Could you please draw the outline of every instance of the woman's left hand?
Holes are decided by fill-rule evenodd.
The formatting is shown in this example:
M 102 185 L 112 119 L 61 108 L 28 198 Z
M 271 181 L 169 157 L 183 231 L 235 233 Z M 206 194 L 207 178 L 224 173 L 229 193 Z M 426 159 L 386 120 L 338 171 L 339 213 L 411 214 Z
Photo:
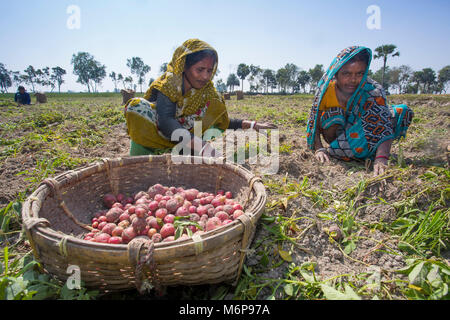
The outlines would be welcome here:
M 383 158 L 379 158 L 375 160 L 374 165 L 374 176 L 383 175 L 386 170 L 388 164 L 388 160 Z
M 275 125 L 271 123 L 260 122 L 256 122 L 254 126 L 254 129 L 258 131 L 260 130 L 267 129 L 275 129 L 279 128 Z

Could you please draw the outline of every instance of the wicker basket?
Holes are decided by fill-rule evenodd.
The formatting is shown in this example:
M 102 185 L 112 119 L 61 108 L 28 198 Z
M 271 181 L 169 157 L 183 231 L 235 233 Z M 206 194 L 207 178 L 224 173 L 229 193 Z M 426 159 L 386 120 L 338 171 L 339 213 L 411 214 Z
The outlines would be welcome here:
M 190 285 L 211 284 L 224 282 L 236 285 L 241 272 L 247 249 L 253 238 L 256 224 L 264 209 L 266 201 L 265 189 L 260 179 L 244 168 L 233 164 L 214 164 L 211 159 L 203 159 L 203 163 L 193 163 L 200 158 L 190 157 L 190 163 L 174 164 L 169 154 L 160 156 L 143 156 L 106 159 L 75 171 L 68 171 L 52 179 L 46 179 L 24 203 L 22 214 L 24 228 L 32 246 L 35 257 L 47 272 L 54 275 L 61 281 L 66 281 L 69 276 L 67 270 L 70 265 L 79 266 L 81 273 L 81 280 L 87 288 L 94 288 L 103 292 L 127 290 L 135 287 L 141 292 L 147 288 L 177 285 Z M 222 189 L 232 191 L 236 199 L 244 204 L 245 215 L 225 226 L 188 239 L 154 244 L 138 237 L 127 244 L 116 245 L 90 242 L 80 239 L 86 232 L 94 212 L 104 209 L 101 199 L 104 194 L 121 192 L 131 194 L 146 189 L 155 183 L 196 188 L 201 191 L 212 192 Z

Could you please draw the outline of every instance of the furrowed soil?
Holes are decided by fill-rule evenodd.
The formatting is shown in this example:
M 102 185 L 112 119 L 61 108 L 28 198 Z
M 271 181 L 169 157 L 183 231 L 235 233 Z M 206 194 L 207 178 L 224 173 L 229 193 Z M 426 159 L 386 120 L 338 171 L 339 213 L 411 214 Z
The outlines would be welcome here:
M 405 140 L 394 142 L 387 172 L 379 177 L 374 177 L 371 164 L 356 161 L 346 162 L 332 159 L 330 163 L 319 164 L 306 146 L 306 125 L 313 97 L 306 95 L 256 95 L 237 101 L 234 95 L 227 103 L 230 117 L 276 123 L 279 129 L 279 155 L 273 159 L 277 170 L 269 173 L 266 166 L 248 159 L 242 165 L 262 177 L 268 196 L 265 213 L 257 226 L 255 237 L 248 252 L 244 270 L 238 286 L 219 285 L 166 288 L 164 297 L 157 297 L 152 293 L 140 297 L 135 291 L 105 295 L 101 299 L 272 299 L 324 299 L 320 285 L 350 283 L 361 298 L 406 299 L 405 292 L 409 278 L 397 271 L 407 266 L 407 259 L 415 254 L 449 263 L 448 241 L 450 180 L 449 167 L 450 137 L 450 95 L 396 95 L 388 97 L 391 104 L 406 104 L 416 113 Z M 0 208 L 4 208 L 12 201 L 24 201 L 43 179 L 103 158 L 114 158 L 128 155 L 129 143 L 121 105 L 121 97 L 115 94 L 93 95 L 71 94 L 49 95 L 49 103 L 18 107 L 13 104 L 10 96 L 0 96 Z M 444 232 L 439 245 L 424 249 L 414 242 L 409 249 L 402 235 L 408 228 L 400 223 L 421 218 L 420 213 L 429 210 L 446 212 Z M 368 286 L 375 277 L 380 285 L 376 288 Z M 25 241 L 20 251 L 30 250 Z M 251 146 L 250 142 L 243 147 L 248 151 Z M 15 227 L 21 228 L 19 220 Z

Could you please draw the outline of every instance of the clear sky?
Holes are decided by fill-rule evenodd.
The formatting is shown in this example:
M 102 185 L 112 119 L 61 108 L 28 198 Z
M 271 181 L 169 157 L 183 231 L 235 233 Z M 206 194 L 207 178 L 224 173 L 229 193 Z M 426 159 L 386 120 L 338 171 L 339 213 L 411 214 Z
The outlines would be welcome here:
M 112 71 L 126 75 L 131 75 L 125 60 L 134 56 L 141 57 L 152 69 L 145 79 L 158 77 L 161 63 L 169 62 L 176 47 L 189 38 L 198 38 L 211 44 L 219 53 L 219 78 L 226 80 L 229 73 L 235 72 L 239 63 L 253 64 L 276 70 L 291 62 L 305 70 L 322 63 L 325 69 L 340 50 L 350 45 L 364 45 L 374 50 L 378 45 L 395 44 L 400 52 L 400 57 L 394 57 L 387 62 L 389 66 L 410 65 L 415 71 L 428 67 L 437 71 L 450 63 L 450 25 L 448 15 L 450 11 L 450 0 L 390 0 L 346 0 L 342 1 L 322 0 L 191 0 L 187 1 L 175 0 L 25 0 L 17 1 L 1 0 L 0 5 L 0 60 L 9 70 L 22 71 L 30 64 L 37 68 L 60 66 L 68 71 L 61 90 L 83 91 L 87 88 L 77 83 L 70 60 L 73 54 L 82 51 L 90 52 L 99 62 L 106 65 L 108 74 Z M 80 11 L 79 28 L 68 28 L 68 21 L 73 23 L 73 11 L 68 13 L 68 8 L 74 4 Z M 114 86 L 109 77 L 103 81 L 99 91 L 113 90 Z M 372 5 L 378 6 L 380 14 L 378 21 L 368 9 Z M 376 71 L 383 65 L 380 59 L 372 62 L 372 70 Z M 367 21 L 379 22 L 379 29 L 368 28 Z M 244 90 L 248 89 L 248 82 L 244 81 Z

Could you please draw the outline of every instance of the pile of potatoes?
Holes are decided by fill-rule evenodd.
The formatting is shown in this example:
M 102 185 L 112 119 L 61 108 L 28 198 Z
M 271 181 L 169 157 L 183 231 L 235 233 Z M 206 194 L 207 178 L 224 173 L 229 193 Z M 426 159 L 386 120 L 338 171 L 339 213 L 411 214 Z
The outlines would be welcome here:
M 216 194 L 205 192 L 201 192 L 194 188 L 188 189 L 181 187 L 169 187 L 158 184 L 149 187 L 148 191 L 140 191 L 133 196 L 107 194 L 103 196 L 103 203 L 107 209 L 95 213 L 91 223 L 92 231 L 84 235 L 84 240 L 102 243 L 119 244 L 126 244 L 136 237 L 141 236 L 147 237 L 154 242 L 165 242 L 188 238 L 195 234 L 201 234 L 227 224 L 244 214 L 242 205 L 235 201 L 230 191 L 219 190 Z

